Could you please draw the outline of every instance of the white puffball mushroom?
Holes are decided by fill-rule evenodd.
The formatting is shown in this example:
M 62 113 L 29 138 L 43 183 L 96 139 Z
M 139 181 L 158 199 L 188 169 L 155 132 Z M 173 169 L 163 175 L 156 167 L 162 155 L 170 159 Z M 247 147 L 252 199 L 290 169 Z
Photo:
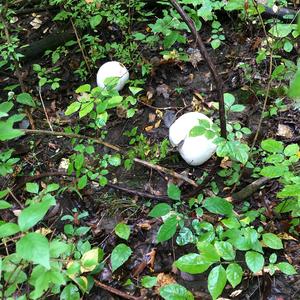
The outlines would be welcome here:
M 178 147 L 178 150 L 181 156 L 189 165 L 196 166 L 200 165 L 207 161 L 214 153 L 216 149 L 216 145 L 209 139 L 202 135 L 194 137 L 190 137 L 189 134 L 191 129 L 199 124 L 199 120 L 203 119 L 208 121 L 213 124 L 212 120 L 203 114 L 198 112 L 190 112 L 185 114 L 180 117 L 170 126 L 169 131 L 169 139 L 172 145 Z
M 115 88 L 115 90 L 119 91 L 124 87 L 126 83 L 129 79 L 129 73 L 127 69 L 124 65 L 119 62 L 115 61 L 111 61 L 103 64 L 99 69 L 97 73 L 97 85 L 102 88 L 106 88 L 105 81 L 108 78 L 116 77 L 120 78 Z

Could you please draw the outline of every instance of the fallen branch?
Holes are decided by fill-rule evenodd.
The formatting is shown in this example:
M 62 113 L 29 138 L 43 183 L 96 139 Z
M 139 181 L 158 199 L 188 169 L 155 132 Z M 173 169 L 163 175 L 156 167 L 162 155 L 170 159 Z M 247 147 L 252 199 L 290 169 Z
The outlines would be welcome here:
M 39 130 L 23 129 L 22 131 L 26 134 L 46 135 L 59 136 L 64 136 L 70 138 L 75 138 L 87 140 L 91 140 L 98 144 L 100 144 L 108 148 L 126 155 L 126 152 L 119 147 L 115 145 L 106 142 L 98 138 L 72 133 L 60 132 L 44 130 Z M 164 173 L 173 177 L 186 182 L 193 186 L 198 187 L 198 185 L 194 180 L 190 179 L 187 177 L 167 168 L 157 165 L 151 163 L 134 157 L 133 161 L 148 168 L 150 168 L 156 170 L 156 171 Z
M 109 292 L 125 299 L 134 300 L 139 300 L 146 299 L 143 296 L 137 297 L 130 295 L 124 292 L 112 287 L 105 284 L 101 282 L 94 278 L 94 281 L 97 286 Z

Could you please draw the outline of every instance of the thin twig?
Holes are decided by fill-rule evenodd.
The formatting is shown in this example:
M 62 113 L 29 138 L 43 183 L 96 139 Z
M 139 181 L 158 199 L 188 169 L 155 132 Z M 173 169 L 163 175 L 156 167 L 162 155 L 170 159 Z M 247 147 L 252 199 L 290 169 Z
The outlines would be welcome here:
M 53 131 L 53 128 L 51 124 L 50 120 L 48 116 L 48 114 L 46 110 L 46 107 L 45 107 L 41 92 L 41 88 L 39 87 L 38 89 L 40 100 L 42 104 L 43 108 L 47 121 L 47 122 L 49 126 L 51 131 Z
M 219 107 L 219 115 L 221 132 L 221 136 L 226 139 L 227 135 L 226 128 L 226 117 L 225 112 L 224 95 L 224 91 L 223 82 L 217 71 L 215 66 L 212 61 L 198 32 L 192 20 L 184 11 L 180 5 L 176 0 L 169 0 L 170 2 L 189 28 L 196 42 L 202 56 L 205 60 L 211 73 L 215 83 L 218 95 Z
M 115 145 L 106 142 L 98 138 L 72 133 L 60 132 L 44 130 L 37 130 L 23 129 L 22 131 L 26 134 L 48 135 L 57 136 L 64 136 L 70 138 L 75 138 L 87 140 L 91 140 L 98 144 L 100 144 L 108 148 L 126 155 L 126 151 L 123 150 L 119 147 Z M 151 163 L 140 159 L 138 158 L 134 158 L 133 161 L 144 166 L 155 170 L 159 172 L 162 172 L 173 177 L 184 181 L 198 188 L 198 184 L 193 180 L 170 169 L 157 165 Z
M 134 300 L 139 300 L 146 299 L 142 296 L 136 297 L 128 294 L 115 288 L 114 288 L 103 283 L 94 278 L 94 281 L 97 286 L 109 292 L 125 299 Z

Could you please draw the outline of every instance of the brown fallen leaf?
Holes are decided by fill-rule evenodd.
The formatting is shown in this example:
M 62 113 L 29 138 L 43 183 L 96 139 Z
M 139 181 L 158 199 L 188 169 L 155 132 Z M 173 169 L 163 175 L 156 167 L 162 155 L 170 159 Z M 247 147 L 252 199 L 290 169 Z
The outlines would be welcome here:
M 278 126 L 277 133 L 278 136 L 281 136 L 289 139 L 293 137 L 293 133 L 291 128 L 288 126 L 283 124 L 279 124 Z

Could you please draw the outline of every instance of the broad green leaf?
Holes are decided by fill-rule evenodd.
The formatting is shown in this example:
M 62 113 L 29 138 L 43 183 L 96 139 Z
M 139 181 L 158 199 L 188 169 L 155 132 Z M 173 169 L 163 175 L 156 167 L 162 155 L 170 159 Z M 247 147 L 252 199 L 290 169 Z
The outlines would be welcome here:
M 143 89 L 138 87 L 130 86 L 129 88 L 130 92 L 134 95 L 138 94 L 139 92 L 143 90 Z
M 17 94 L 16 101 L 19 103 L 33 107 L 36 107 L 36 105 L 31 95 L 27 93 L 22 93 L 18 95 Z
M 91 86 L 89 84 L 86 84 L 82 85 L 75 90 L 76 93 L 83 93 L 87 92 L 86 93 L 91 91 Z
M 125 263 L 128 259 L 132 253 L 132 251 L 127 245 L 123 244 L 118 244 L 113 250 L 111 256 L 111 262 L 112 270 L 113 272 Z
M 13 105 L 13 103 L 9 101 L 4 102 L 0 103 L 0 118 L 5 117 L 9 116 L 8 115 L 8 112 L 12 109 Z
M 288 96 L 294 99 L 298 100 L 300 97 L 300 69 L 298 69 L 298 70 L 293 81 L 291 82 L 290 87 L 288 94 Z
M 76 101 L 77 102 L 74 102 L 70 104 L 65 112 L 66 117 L 67 116 L 72 114 L 76 112 L 80 109 L 81 105 L 81 103 Z
M 20 230 L 19 226 L 17 224 L 13 223 L 5 223 L 1 225 L 0 226 L 0 239 L 4 237 L 10 236 L 16 234 L 14 233 L 18 233 Z
M 99 15 L 96 15 L 90 18 L 90 24 L 92 29 L 93 29 L 98 26 L 101 22 L 102 20 L 102 16 L 98 14 Z
M 149 216 L 155 218 L 163 216 L 167 214 L 171 211 L 171 206 L 169 204 L 165 203 L 160 203 L 156 205 L 155 205 L 149 213 Z
M 30 193 L 37 194 L 38 194 L 39 190 L 39 185 L 37 183 L 29 182 L 27 183 L 26 184 L 26 191 Z
M 80 300 L 80 294 L 78 290 L 77 286 L 71 283 L 70 283 L 66 286 L 65 286 L 60 295 L 60 300 Z
M 216 250 L 217 250 L 218 254 L 225 260 L 234 260 L 235 258 L 235 251 L 233 248 L 232 244 L 226 241 L 216 241 L 214 245 Z
M 195 137 L 205 134 L 206 130 L 207 129 L 202 126 L 195 126 L 190 130 L 189 135 L 191 137 Z
M 51 206 L 55 205 L 55 200 L 49 198 L 49 199 L 44 200 L 40 203 L 33 203 L 28 207 L 22 210 L 18 218 L 18 224 L 20 228 L 21 231 L 26 231 L 31 228 L 35 225 L 40 221 L 41 221 L 46 214 L 48 210 Z
M 94 103 L 93 102 L 90 102 L 86 103 L 82 104 L 82 105 L 79 112 L 79 117 L 82 118 L 88 114 L 92 111 L 94 107 Z
M 226 215 L 229 216 L 233 214 L 233 205 L 224 199 L 219 197 L 208 197 L 210 198 L 206 198 L 203 204 L 203 207 L 207 209 L 210 212 L 216 214 Z
M 291 144 L 287 146 L 284 150 L 284 154 L 287 156 L 297 155 L 297 154 L 299 151 L 299 145 L 297 144 Z
M 269 32 L 274 36 L 278 38 L 282 38 L 287 36 L 292 32 L 293 28 L 294 28 L 292 24 L 286 24 L 278 23 L 270 28 Z
M 0 209 L 6 209 L 12 207 L 12 205 L 6 201 L 2 200 L 0 200 Z
M 160 288 L 159 292 L 161 297 L 166 300 L 194 300 L 194 297 L 190 291 L 189 291 L 184 287 L 178 284 L 167 284 Z
M 128 239 L 130 235 L 130 228 L 127 224 L 121 223 L 120 223 L 116 225 L 115 230 L 116 235 L 123 239 L 128 240 Z
M 81 259 L 80 258 L 81 266 L 81 272 L 90 272 L 94 270 L 98 264 L 99 262 L 99 248 L 94 248 L 84 253 Z
M 224 93 L 224 100 L 226 108 L 228 109 L 233 105 L 235 101 L 235 97 L 232 94 L 228 93 Z
M 253 251 L 247 251 L 245 255 L 246 261 L 246 263 L 250 270 L 254 273 L 261 271 L 264 265 L 264 256 L 261 254 L 257 252 Z
M 300 186 L 299 184 L 295 184 L 293 185 L 287 185 L 276 195 L 280 198 L 292 197 L 296 197 L 300 195 Z M 284 204 L 286 205 L 285 202 Z
M 262 168 L 262 169 L 260 173 L 263 176 L 270 178 L 276 178 L 281 177 L 284 173 L 288 171 L 288 167 L 284 166 L 269 166 Z
M 8 121 L 0 121 L 0 141 L 4 141 L 16 138 L 21 136 L 25 134 L 24 133 L 22 130 L 12 128 L 13 125 L 14 124 Z
M 240 282 L 241 282 L 243 274 L 243 271 L 240 265 L 236 263 L 233 263 L 229 264 L 226 270 L 226 273 L 227 279 L 234 289 Z
M 282 249 L 283 247 L 283 245 L 281 239 L 276 235 L 272 233 L 266 233 L 262 235 L 263 241 L 269 248 L 276 249 Z
M 220 265 L 215 267 L 210 271 L 208 278 L 208 289 L 213 299 L 214 300 L 218 298 L 222 293 L 227 281 L 226 272 L 223 266 Z
M 173 237 L 176 232 L 177 228 L 178 221 L 176 216 L 171 216 L 173 217 L 169 217 L 164 223 L 164 224 L 160 226 L 157 236 L 157 242 L 163 242 L 168 240 Z
M 52 240 L 50 243 L 49 252 L 50 250 L 50 257 L 53 258 L 57 258 L 62 254 L 66 252 L 70 249 L 70 245 L 67 244 L 61 241 L 57 240 Z
M 48 269 L 50 268 L 50 259 L 49 244 L 47 238 L 42 235 L 38 233 L 29 233 L 22 237 L 16 244 L 16 254 L 21 258 L 25 260 L 33 262 L 33 263 L 41 265 Z
M 230 111 L 235 112 L 241 112 L 245 110 L 245 106 L 240 104 L 234 104 L 236 105 L 232 105 L 230 108 Z
M 172 199 L 173 200 L 180 200 L 181 194 L 181 192 L 178 186 L 177 186 L 172 183 L 171 183 L 167 185 L 169 186 L 168 187 L 167 191 L 168 197 Z
M 262 140 L 261 145 L 262 149 L 268 152 L 273 153 L 282 153 L 284 148 L 284 146 L 282 142 L 274 140 L 275 139 L 267 139 L 263 141 Z
M 121 164 L 121 160 L 120 155 L 117 154 L 110 156 L 108 159 L 109 164 L 113 166 L 120 166 Z
M 147 288 L 151 288 L 155 286 L 157 282 L 157 277 L 147 276 L 143 276 L 141 280 L 141 283 L 143 287 Z
M 122 96 L 114 96 L 108 100 L 108 108 L 112 108 L 116 107 L 122 102 L 123 98 Z
M 211 244 L 207 242 L 198 242 L 196 245 L 199 252 L 201 256 L 206 262 L 210 262 L 212 263 L 220 261 L 220 256 L 217 251 L 215 247 Z
M 212 262 L 208 261 L 205 260 L 200 254 L 194 253 L 190 253 L 181 257 L 174 263 L 177 268 L 182 271 L 187 273 L 194 274 L 199 274 L 204 272 L 211 266 Z
M 190 243 L 195 243 L 193 242 L 197 239 L 196 238 L 193 233 L 190 229 L 186 227 L 182 227 L 179 232 L 176 238 L 176 243 L 180 246 L 186 245 Z
M 294 267 L 290 264 L 286 262 L 279 262 L 281 263 L 277 263 L 276 265 L 280 270 L 282 272 L 287 275 L 292 275 L 297 274 L 297 272 Z
M 84 189 L 82 188 L 86 187 L 88 178 L 87 179 L 87 175 L 83 175 L 78 181 L 78 184 L 77 185 L 79 190 Z
M 221 44 L 221 41 L 219 39 L 215 39 L 211 41 L 211 45 L 213 49 L 217 49 Z

